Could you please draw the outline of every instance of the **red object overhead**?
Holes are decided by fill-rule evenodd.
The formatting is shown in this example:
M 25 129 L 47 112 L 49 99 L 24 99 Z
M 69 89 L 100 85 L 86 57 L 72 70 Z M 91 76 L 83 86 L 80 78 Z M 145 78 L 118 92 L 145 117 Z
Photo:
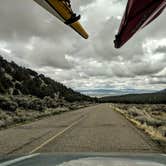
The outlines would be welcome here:
M 138 30 L 143 28 L 151 22 L 157 17 L 159 16 L 166 6 L 166 0 L 128 0 L 128 1 L 125 13 L 121 22 L 121 23 L 118 34 L 117 33 L 116 38 L 114 42 L 115 44 L 115 48 L 119 48 L 127 42 Z

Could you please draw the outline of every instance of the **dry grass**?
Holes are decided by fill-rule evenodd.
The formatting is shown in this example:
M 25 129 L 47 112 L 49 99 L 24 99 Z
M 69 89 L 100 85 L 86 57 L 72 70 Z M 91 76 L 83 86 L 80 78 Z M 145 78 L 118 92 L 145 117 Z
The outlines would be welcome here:
M 119 104 L 113 104 L 111 105 L 113 109 L 114 110 L 122 114 L 123 115 L 136 126 L 141 129 L 146 133 L 151 136 L 152 139 L 160 143 L 165 146 L 166 149 L 166 105 L 139 105 L 133 104 L 135 105 Z
M 15 112 L 11 112 L 13 113 L 6 111 L 0 110 L 0 129 L 6 128 L 12 126 L 10 125 L 15 125 L 21 123 L 25 123 L 39 119 L 45 117 L 59 114 L 69 111 L 69 108 L 65 107 L 59 107 L 55 109 L 48 109 L 48 108 L 41 112 L 33 110 L 27 110 L 29 111 L 22 109 L 17 109 L 17 111 Z

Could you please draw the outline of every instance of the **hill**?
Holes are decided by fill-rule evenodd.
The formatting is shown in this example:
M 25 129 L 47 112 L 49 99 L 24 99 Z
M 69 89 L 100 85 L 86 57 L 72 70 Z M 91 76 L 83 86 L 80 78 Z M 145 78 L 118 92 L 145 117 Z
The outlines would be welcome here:
M 165 89 L 161 91 L 159 92 L 161 93 L 166 93 L 166 89 Z
M 72 110 L 73 110 L 88 106 L 93 103 L 95 99 L 77 92 L 50 78 L 36 72 L 30 69 L 18 66 L 16 63 L 7 61 L 0 56 L 0 127 L 7 127 L 13 124 L 25 122 L 30 120 L 34 120 L 43 117 L 57 114 Z
M 13 62 L 10 62 L 10 63 L 5 60 L 0 56 L 0 94 L 4 94 L 17 95 L 30 95 L 35 96 L 39 98 L 43 98 L 47 96 L 53 98 L 57 96 L 60 98 L 64 98 L 66 100 L 70 102 L 79 101 L 92 101 L 93 99 L 88 96 L 84 95 L 80 93 L 76 92 L 70 88 L 68 88 L 62 84 L 53 80 L 53 79 L 44 76 L 44 75 L 40 74 L 40 75 L 36 72 L 30 69 L 28 69 L 19 66 Z
M 166 89 L 164 90 L 159 92 L 153 93 L 136 94 L 130 94 L 118 96 L 111 96 L 103 97 L 98 100 L 101 102 L 106 102 L 117 103 L 134 104 L 166 104 Z

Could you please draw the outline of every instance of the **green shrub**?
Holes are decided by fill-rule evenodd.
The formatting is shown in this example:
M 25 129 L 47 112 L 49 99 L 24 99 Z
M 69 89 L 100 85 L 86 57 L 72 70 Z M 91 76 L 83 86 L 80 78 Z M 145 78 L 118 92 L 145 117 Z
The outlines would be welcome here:
M 4 97 L 0 97 L 0 107 L 1 109 L 13 112 L 16 111 L 17 107 L 18 107 L 17 103 L 14 102 L 9 99 L 3 98 Z
M 15 89 L 13 91 L 13 95 L 19 95 L 19 90 Z
M 43 101 L 39 99 L 35 99 L 31 101 L 30 101 L 29 105 L 29 109 L 40 111 L 43 111 L 44 107 L 42 102 Z
M 12 81 L 8 78 L 6 78 L 5 76 L 0 79 L 1 84 L 5 89 L 9 89 L 9 88 L 13 87 L 13 85 Z
M 0 83 L 0 93 L 3 94 L 6 92 L 6 91 L 1 82 Z

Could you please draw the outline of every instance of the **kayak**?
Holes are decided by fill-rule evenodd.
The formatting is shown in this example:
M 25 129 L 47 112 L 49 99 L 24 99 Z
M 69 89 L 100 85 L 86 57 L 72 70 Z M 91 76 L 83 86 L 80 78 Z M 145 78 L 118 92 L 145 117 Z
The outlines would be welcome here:
M 145 27 L 160 15 L 165 8 L 166 6 L 166 0 L 128 0 L 126 10 L 122 19 L 118 34 L 117 33 L 116 38 L 114 42 L 115 46 L 115 48 L 119 48 L 123 46 L 137 31 Z
M 72 10 L 70 4 L 68 4 L 66 0 L 33 0 L 45 9 L 50 13 L 56 17 L 61 21 L 72 28 L 73 29 L 84 38 L 86 39 L 88 38 L 88 34 L 80 23 L 79 21 L 80 17 L 80 15 L 77 16 Z

